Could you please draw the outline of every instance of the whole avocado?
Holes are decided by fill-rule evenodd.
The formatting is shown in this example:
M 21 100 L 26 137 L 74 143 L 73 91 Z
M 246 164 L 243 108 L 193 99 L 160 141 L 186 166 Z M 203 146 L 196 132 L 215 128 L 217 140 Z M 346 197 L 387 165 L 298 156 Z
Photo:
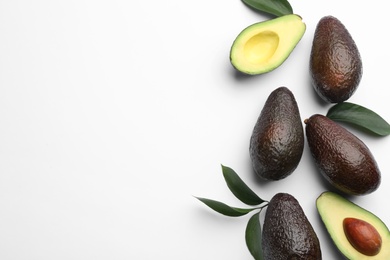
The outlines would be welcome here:
M 318 22 L 313 39 L 309 65 L 310 67 L 310 74 L 313 86 L 320 97 L 326 101 L 332 103 L 339 103 L 348 99 L 352 96 L 360 83 L 363 71 L 361 57 L 356 44 L 352 37 L 344 25 L 336 18 L 332 16 L 325 16 Z
M 347 194 L 354 195 L 363 195 L 371 193 L 379 187 L 381 180 L 381 175 L 377 164 L 372 154 L 367 146 L 357 137 L 342 126 L 323 115 L 316 114 L 305 120 L 307 141 L 314 160 L 321 173 L 335 188 Z
M 264 259 L 271 260 L 291 259 L 314 260 L 321 260 L 322 257 L 319 240 L 313 228 L 297 200 L 291 195 L 287 193 L 277 193 L 270 201 L 266 211 L 263 227 L 262 240 L 262 246 L 264 257 Z
M 279 180 L 288 176 L 295 170 L 302 156 L 304 145 L 304 134 L 303 127 L 297 103 L 292 92 L 287 87 L 279 87 L 272 92 L 267 99 L 254 127 L 250 140 L 250 157 L 252 162 L 253 168 L 257 175 L 266 180 Z

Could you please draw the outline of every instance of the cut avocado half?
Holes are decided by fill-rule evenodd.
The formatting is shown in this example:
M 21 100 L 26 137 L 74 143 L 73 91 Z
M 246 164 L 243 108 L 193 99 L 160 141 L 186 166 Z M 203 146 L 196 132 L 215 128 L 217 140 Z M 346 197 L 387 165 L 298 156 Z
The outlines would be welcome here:
M 355 260 L 386 260 L 390 259 L 390 232 L 388 228 L 377 216 L 372 213 L 337 194 L 332 192 L 326 191 L 319 196 L 316 201 L 317 210 L 328 232 L 334 243 L 342 254 L 348 259 Z M 360 252 L 351 243 L 346 234 L 344 224 L 344 219 L 351 219 L 351 218 L 364 221 L 374 228 L 380 236 L 381 242 L 381 247 L 375 255 L 367 255 Z M 361 237 L 365 237 L 363 233 Z
M 234 68 L 243 73 L 252 75 L 265 73 L 273 70 L 280 66 L 288 57 L 303 36 L 306 29 L 306 26 L 299 15 L 293 14 L 289 14 L 269 20 L 253 24 L 244 29 L 236 38 L 232 45 L 230 52 L 230 61 Z

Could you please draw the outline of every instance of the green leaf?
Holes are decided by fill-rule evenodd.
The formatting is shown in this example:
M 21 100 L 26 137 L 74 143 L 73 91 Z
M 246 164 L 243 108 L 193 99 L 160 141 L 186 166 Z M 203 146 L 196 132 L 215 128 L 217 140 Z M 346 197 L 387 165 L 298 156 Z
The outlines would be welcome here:
M 335 121 L 343 122 L 358 126 L 371 132 L 377 135 L 386 136 L 390 134 L 390 125 L 380 116 L 376 113 L 369 109 L 359 105 L 347 102 L 343 102 L 337 104 L 330 108 L 327 114 L 327 117 Z
M 245 215 L 250 212 L 256 209 L 256 208 L 245 209 L 241 208 L 231 207 L 227 205 L 224 203 L 206 198 L 196 197 L 198 199 L 215 211 L 226 216 L 235 217 L 237 217 Z
M 245 235 L 246 243 L 247 247 L 254 258 L 256 260 L 263 260 L 263 255 L 261 241 L 262 237 L 261 230 L 261 226 L 259 218 L 260 212 L 258 212 L 252 216 L 248 222 L 246 229 Z
M 242 180 L 233 169 L 230 168 L 222 165 L 222 171 L 227 185 L 231 191 L 239 200 L 248 205 L 259 205 L 267 201 L 264 200 L 258 197 Z
M 253 8 L 259 11 L 265 12 L 276 16 L 281 16 L 294 13 L 293 12 L 293 10 L 290 4 L 287 0 L 242 0 L 244 3 Z

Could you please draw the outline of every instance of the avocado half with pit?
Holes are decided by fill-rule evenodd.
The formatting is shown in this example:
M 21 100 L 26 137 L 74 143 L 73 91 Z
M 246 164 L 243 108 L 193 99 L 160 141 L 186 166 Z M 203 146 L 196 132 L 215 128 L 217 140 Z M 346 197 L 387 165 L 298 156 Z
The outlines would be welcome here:
M 348 259 L 355 260 L 367 260 L 371 259 L 380 260 L 385 260 L 390 259 L 390 231 L 383 221 L 378 217 L 372 213 L 341 196 L 332 192 L 326 191 L 319 196 L 316 201 L 317 210 L 328 232 L 334 243 L 342 254 Z
M 269 20 L 253 24 L 249 26 L 239 33 L 232 45 L 230 52 L 230 61 L 234 68 L 243 73 L 252 75 L 265 73 L 273 70 L 280 66 L 289 56 L 301 39 L 305 32 L 306 26 L 299 15 L 293 14 L 289 14 Z

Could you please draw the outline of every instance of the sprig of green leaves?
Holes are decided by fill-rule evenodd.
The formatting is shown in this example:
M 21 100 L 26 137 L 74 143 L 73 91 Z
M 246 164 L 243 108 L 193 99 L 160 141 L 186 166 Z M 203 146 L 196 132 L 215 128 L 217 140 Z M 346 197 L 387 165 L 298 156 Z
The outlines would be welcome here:
M 364 129 L 374 134 L 381 136 L 386 136 L 390 134 L 390 126 L 388 122 L 383 119 L 383 118 L 373 111 L 363 106 L 348 102 L 343 102 L 337 104 L 333 106 L 328 110 L 327 117 L 335 121 L 344 122 Z
M 229 167 L 222 165 L 222 170 L 225 181 L 226 181 L 227 185 L 231 191 L 239 200 L 248 205 L 259 205 L 265 202 L 264 200 L 260 198 L 247 186 L 233 169 Z
M 233 207 L 219 201 L 201 197 L 194 197 L 196 198 L 215 211 L 223 215 L 231 217 L 238 217 L 246 215 L 253 211 L 257 211 L 249 220 L 246 227 L 245 236 L 246 245 L 255 260 L 263 260 L 263 257 L 261 245 L 261 232 L 260 211 L 268 205 L 268 201 L 262 199 L 245 184 L 244 182 L 232 168 L 222 165 L 222 172 L 227 186 L 237 199 L 246 204 L 253 207 L 243 208 Z
M 262 231 L 260 222 L 259 217 L 260 219 L 260 212 L 257 212 L 250 218 L 247 224 L 245 234 L 245 238 L 247 247 L 253 257 L 257 260 L 262 260 L 263 258 L 263 253 L 261 244 L 262 236 Z
M 278 17 L 284 15 L 288 14 L 292 14 L 293 12 L 292 6 L 290 4 L 287 0 L 242 0 L 244 3 L 253 8 L 257 10 L 271 14 Z
M 215 211 L 223 215 L 231 217 L 237 217 L 245 215 L 250 212 L 257 209 L 258 208 L 242 208 L 232 207 L 226 204 L 225 203 L 210 199 L 199 197 L 195 197 L 198 199 Z

